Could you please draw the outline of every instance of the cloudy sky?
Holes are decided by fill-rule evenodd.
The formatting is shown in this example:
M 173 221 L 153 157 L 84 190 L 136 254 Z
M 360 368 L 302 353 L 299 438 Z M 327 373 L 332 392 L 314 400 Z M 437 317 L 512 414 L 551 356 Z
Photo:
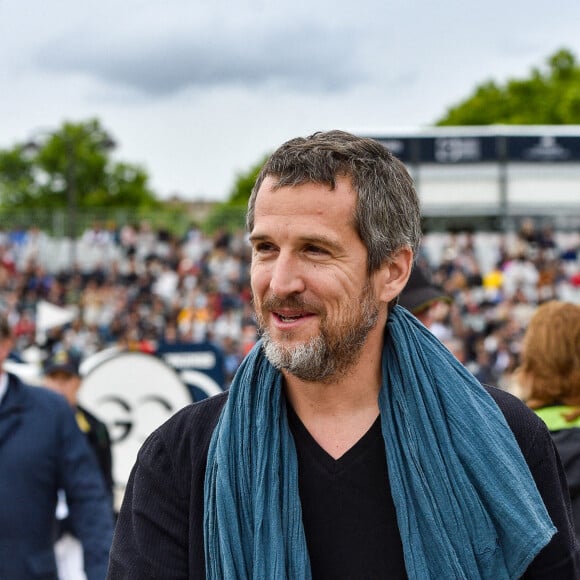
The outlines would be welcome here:
M 296 0 L 284 3 L 271 0 L 167 0 L 163 2 L 148 0 L 0 0 L 0 149 L 30 139 L 42 132 L 58 128 L 62 122 L 98 118 L 118 143 L 114 158 L 144 166 L 151 177 L 151 184 L 161 198 L 176 194 L 187 199 L 226 199 L 238 172 L 243 172 L 287 138 L 333 128 L 364 132 L 422 127 L 434 123 L 452 105 L 467 97 L 476 85 L 491 78 L 500 83 L 511 77 L 526 77 L 533 66 L 543 67 L 547 57 L 564 46 L 580 58 L 580 2 L 576 0 L 529 0 L 525 3 L 496 0 L 478 3 L 455 0 L 436 2 L 409 0 Z

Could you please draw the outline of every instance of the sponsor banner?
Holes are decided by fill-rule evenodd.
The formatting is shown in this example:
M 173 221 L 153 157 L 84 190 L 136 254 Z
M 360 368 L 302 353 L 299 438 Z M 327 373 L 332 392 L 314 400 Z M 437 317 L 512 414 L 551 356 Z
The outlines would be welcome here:
M 451 135 L 434 136 L 422 136 L 404 137 L 390 136 L 372 137 L 387 148 L 404 163 L 450 165 L 497 162 L 503 161 L 510 162 L 536 163 L 549 162 L 553 163 L 570 162 L 580 162 L 580 136 L 560 135 Z
M 195 401 L 201 400 L 219 393 L 223 391 L 225 380 L 223 354 L 220 348 L 209 342 L 203 343 L 161 343 L 156 352 L 157 356 L 174 369 L 184 383 L 188 386 Z
M 112 441 L 113 473 L 115 484 L 121 488 L 125 486 L 141 445 L 150 434 L 176 412 L 192 402 L 191 393 L 174 369 L 155 355 L 139 352 L 123 352 L 112 355 L 93 366 L 83 379 L 78 395 L 79 403 L 106 424 Z
M 538 162 L 567 162 L 580 161 L 580 137 L 560 136 L 550 136 L 535 136 L 509 137 L 507 140 L 507 152 L 508 160 L 531 163 Z

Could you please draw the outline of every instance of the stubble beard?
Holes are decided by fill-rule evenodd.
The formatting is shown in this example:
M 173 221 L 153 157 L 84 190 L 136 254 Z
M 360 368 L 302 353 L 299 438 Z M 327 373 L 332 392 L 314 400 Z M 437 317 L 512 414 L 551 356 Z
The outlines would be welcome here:
M 285 370 L 302 381 L 330 383 L 338 376 L 345 374 L 358 360 L 369 333 L 377 324 L 379 311 L 377 303 L 372 294 L 370 286 L 367 284 L 358 299 L 345 306 L 346 315 L 331 326 L 326 318 L 322 319 L 319 335 L 312 338 L 305 342 L 288 346 L 273 339 L 261 314 L 257 314 L 258 323 L 262 331 L 263 348 L 266 356 L 272 365 L 279 370 Z M 275 307 L 304 305 L 297 299 L 282 300 L 273 298 L 266 301 L 264 305 L 271 309 Z M 282 338 L 290 339 L 290 333 Z

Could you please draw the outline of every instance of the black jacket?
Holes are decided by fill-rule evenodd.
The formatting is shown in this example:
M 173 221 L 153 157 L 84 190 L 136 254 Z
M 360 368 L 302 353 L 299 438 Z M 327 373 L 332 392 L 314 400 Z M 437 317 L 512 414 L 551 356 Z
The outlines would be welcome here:
M 571 499 L 572 509 L 576 530 L 576 536 L 580 543 L 580 428 L 577 427 L 568 429 L 552 432 L 552 436 L 562 461 L 568 483 Z
M 228 395 L 224 393 L 187 407 L 176 414 L 150 436 L 140 451 L 128 483 L 115 532 L 108 575 L 109 580 L 162 578 L 166 580 L 205 578 L 203 527 L 204 501 L 204 481 L 209 441 Z M 543 422 L 519 400 L 503 391 L 486 387 L 504 414 L 514 434 L 558 532 L 532 563 L 524 577 L 528 579 L 569 580 L 577 578 L 578 550 L 573 530 L 568 491 L 564 473 L 552 440 Z
M 78 426 L 85 435 L 97 459 L 108 490 L 112 498 L 114 482 L 112 467 L 112 459 L 111 442 L 108 430 L 105 424 L 83 407 L 78 405 L 76 411 L 76 415 Z

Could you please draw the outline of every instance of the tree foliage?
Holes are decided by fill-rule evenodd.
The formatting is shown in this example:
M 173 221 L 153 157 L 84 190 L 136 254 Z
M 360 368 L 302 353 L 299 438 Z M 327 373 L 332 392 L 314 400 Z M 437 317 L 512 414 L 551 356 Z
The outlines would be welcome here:
M 533 124 L 557 125 L 562 124 L 580 124 L 580 67 L 571 51 L 562 49 L 547 58 L 545 69 L 532 68 L 529 78 L 521 79 L 511 79 L 502 85 L 490 80 L 476 87 L 472 95 L 462 102 L 448 109 L 447 113 L 436 123 L 439 125 Z
M 264 157 L 258 162 L 245 172 L 239 173 L 236 177 L 227 201 L 216 205 L 207 220 L 205 226 L 209 231 L 213 231 L 219 227 L 231 230 L 239 229 L 245 227 L 245 216 L 247 205 L 252 189 L 260 171 L 265 162 L 268 157 Z
M 118 208 L 151 209 L 161 205 L 148 185 L 148 176 L 143 169 L 135 165 L 113 162 L 110 153 L 115 143 L 97 119 L 80 123 L 65 123 L 57 130 L 39 135 L 35 141 L 19 143 L 7 150 L 0 150 L 0 207 L 4 209 L 55 209 L 69 207 L 72 202 L 78 209 L 103 208 Z
M 252 189 L 261 170 L 267 159 L 267 156 L 265 156 L 247 171 L 243 173 L 238 173 L 235 180 L 228 199 L 228 205 L 237 206 L 246 206 L 250 196 Z

